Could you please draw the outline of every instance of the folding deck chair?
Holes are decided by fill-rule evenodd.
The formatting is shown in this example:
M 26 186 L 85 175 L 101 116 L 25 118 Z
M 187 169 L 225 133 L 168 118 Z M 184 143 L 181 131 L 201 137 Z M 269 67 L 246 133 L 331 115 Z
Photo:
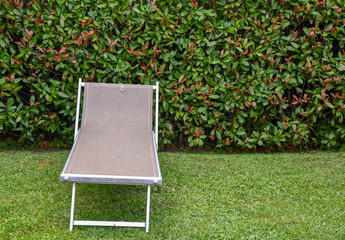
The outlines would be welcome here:
M 76 119 L 75 126 L 74 143 L 60 178 L 61 181 L 73 182 L 72 191 L 70 227 L 71 232 L 74 225 L 133 227 L 145 227 L 147 233 L 149 229 L 150 191 L 151 185 L 162 185 L 162 179 L 157 155 L 158 143 L 158 104 L 159 84 L 151 85 L 112 84 L 102 83 L 87 83 L 79 79 Z M 76 183 L 120 184 L 137 185 L 147 185 L 146 222 L 101 221 L 94 221 L 74 220 L 74 210 Z M 84 86 L 84 98 L 81 127 L 78 131 L 81 90 Z M 152 109 L 153 89 L 156 93 L 155 114 L 155 129 L 153 133 Z

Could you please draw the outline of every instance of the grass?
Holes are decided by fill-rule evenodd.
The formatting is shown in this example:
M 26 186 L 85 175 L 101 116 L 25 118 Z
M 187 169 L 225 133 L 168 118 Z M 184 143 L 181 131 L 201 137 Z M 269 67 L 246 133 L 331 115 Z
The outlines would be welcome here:
M 226 154 L 199 154 L 159 153 L 164 185 L 152 187 L 151 204 L 150 232 L 146 234 L 144 229 L 75 226 L 73 231 L 69 232 L 69 223 L 71 184 L 58 180 L 68 154 L 68 151 L 52 152 L 4 151 L 0 153 L 0 239 L 345 239 L 345 152 L 333 153 L 329 152 L 224 155 Z M 114 220 L 145 221 L 146 188 L 142 186 L 132 186 L 77 184 L 75 218 L 93 220 Z

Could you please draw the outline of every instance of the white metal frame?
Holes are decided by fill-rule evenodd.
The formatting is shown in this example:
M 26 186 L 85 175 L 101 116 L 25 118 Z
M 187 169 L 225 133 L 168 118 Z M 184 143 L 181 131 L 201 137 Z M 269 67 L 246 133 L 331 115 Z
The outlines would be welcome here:
M 155 130 L 153 133 L 153 138 L 155 151 L 155 155 L 157 163 L 158 168 L 159 176 L 158 178 L 142 177 L 120 176 L 114 176 L 78 174 L 70 175 L 72 174 L 64 174 L 65 170 L 74 148 L 79 134 L 79 119 L 80 107 L 81 89 L 84 85 L 81 78 L 79 78 L 78 88 L 77 105 L 75 124 L 74 141 L 72 149 L 67 161 L 64 169 L 60 177 L 62 181 L 68 181 L 72 182 L 72 195 L 71 204 L 70 227 L 70 231 L 72 231 L 74 225 L 95 226 L 105 226 L 128 227 L 145 227 L 146 232 L 150 231 L 149 230 L 150 204 L 150 199 L 151 185 L 160 184 L 162 180 L 161 176 L 161 172 L 159 166 L 157 153 L 158 147 L 158 125 L 159 103 L 159 82 L 156 82 L 156 85 L 152 88 L 156 90 L 155 121 Z M 75 220 L 74 219 L 75 194 L 76 190 L 76 182 L 89 183 L 100 183 L 123 184 L 143 185 L 147 185 L 147 192 L 146 215 L 146 222 L 134 222 L 112 221 L 97 221 Z

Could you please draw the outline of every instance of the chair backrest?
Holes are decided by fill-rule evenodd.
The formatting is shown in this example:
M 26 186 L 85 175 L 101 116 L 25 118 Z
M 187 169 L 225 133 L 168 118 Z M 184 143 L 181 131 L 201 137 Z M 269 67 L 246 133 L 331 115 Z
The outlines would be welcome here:
M 152 132 L 152 109 L 153 89 L 153 85 L 139 85 L 121 84 L 99 83 L 85 83 L 84 88 L 84 98 L 81 128 L 83 129 L 101 131 L 123 132 L 128 133 Z

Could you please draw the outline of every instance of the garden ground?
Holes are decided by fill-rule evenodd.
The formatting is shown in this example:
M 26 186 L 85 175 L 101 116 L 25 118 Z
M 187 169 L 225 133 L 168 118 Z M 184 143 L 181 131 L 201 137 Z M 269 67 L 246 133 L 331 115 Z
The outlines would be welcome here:
M 1 151 L 0 156 L 0 239 L 7 239 L 345 239 L 345 152 L 322 152 L 258 154 L 168 153 L 159 153 L 163 181 L 163 185 L 153 187 L 151 194 L 151 213 L 149 234 L 140 228 L 120 228 L 75 226 L 73 232 L 69 231 L 71 184 L 66 182 L 60 182 L 59 177 L 68 155 L 68 151 L 39 152 L 27 151 Z M 146 188 L 143 186 L 132 186 L 77 184 L 75 218 L 93 220 L 114 220 L 145 221 Z

